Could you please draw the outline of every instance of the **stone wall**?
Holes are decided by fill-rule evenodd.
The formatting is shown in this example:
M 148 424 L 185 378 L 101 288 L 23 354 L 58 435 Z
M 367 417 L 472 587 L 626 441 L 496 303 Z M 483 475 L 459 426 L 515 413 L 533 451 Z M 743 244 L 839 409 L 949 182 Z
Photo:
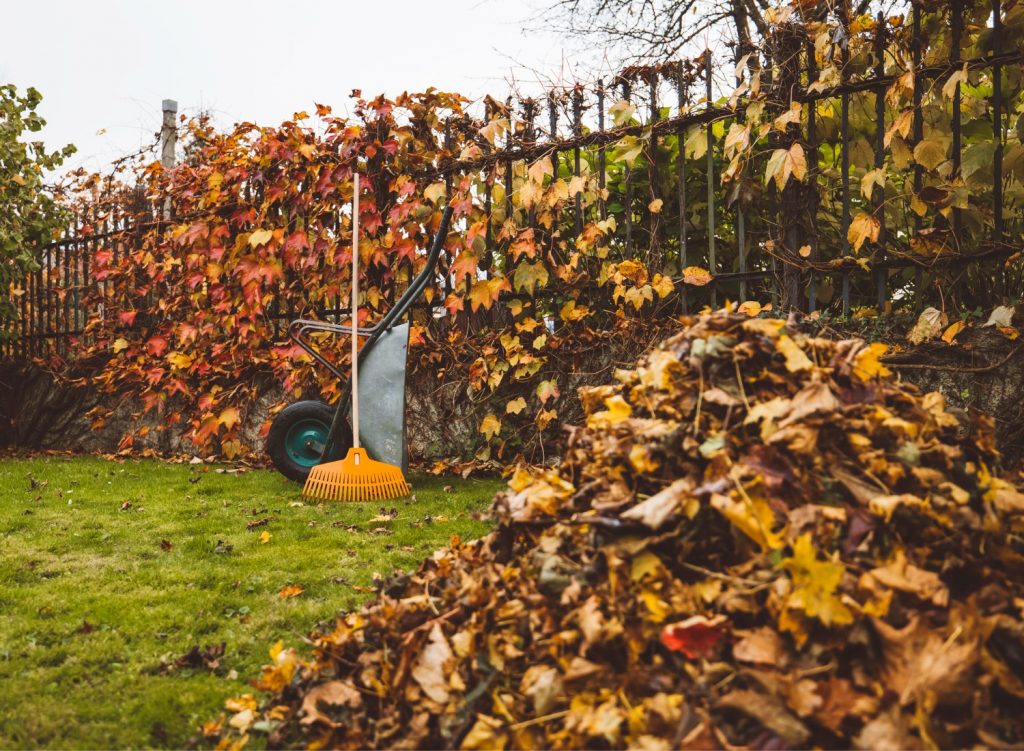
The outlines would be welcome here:
M 102 428 L 95 429 L 89 412 L 101 402 L 88 387 L 62 384 L 34 365 L 0 363 L 0 447 L 67 450 L 94 453 L 116 453 L 125 434 L 134 435 L 133 451 L 149 449 L 161 454 L 193 454 L 196 448 L 175 429 L 163 429 L 161 415 L 142 413 L 142 405 L 130 397 L 118 400 Z M 1000 447 L 1010 460 L 1024 458 L 1024 348 L 990 329 L 965 331 L 956 347 L 933 343 L 901 352 L 897 357 L 903 366 L 893 368 L 901 377 L 927 391 L 940 390 L 952 406 L 966 410 L 976 410 L 995 418 Z M 431 368 L 415 365 L 410 370 L 407 394 L 408 431 L 412 461 L 423 461 L 451 457 L 471 458 L 482 443 L 477 428 L 487 411 L 500 411 L 507 398 L 488 403 L 470 390 L 463 374 L 448 372 L 441 380 Z M 609 382 L 615 367 L 630 365 L 648 343 L 627 336 L 608 339 L 564 362 L 554 362 L 562 396 L 556 404 L 561 422 L 578 423 L 582 414 L 575 390 L 580 386 Z M 259 390 L 260 396 L 243 415 L 243 441 L 259 452 L 262 446 L 261 428 L 272 407 L 285 399 L 280 386 L 268 378 Z M 523 421 L 516 451 L 522 451 L 531 462 L 558 454 L 561 435 L 550 429 L 543 438 L 527 419 Z

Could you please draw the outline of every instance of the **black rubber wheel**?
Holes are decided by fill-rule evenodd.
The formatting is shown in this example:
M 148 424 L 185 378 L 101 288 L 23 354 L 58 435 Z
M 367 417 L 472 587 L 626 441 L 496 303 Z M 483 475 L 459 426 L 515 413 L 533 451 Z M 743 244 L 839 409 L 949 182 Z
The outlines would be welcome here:
M 308 399 L 289 405 L 273 419 L 266 441 L 266 450 L 276 469 L 293 481 L 304 483 L 313 467 L 322 462 L 321 452 L 334 416 L 334 408 L 323 402 Z M 346 421 L 331 453 L 325 460 L 330 461 L 343 458 L 351 446 L 351 430 Z

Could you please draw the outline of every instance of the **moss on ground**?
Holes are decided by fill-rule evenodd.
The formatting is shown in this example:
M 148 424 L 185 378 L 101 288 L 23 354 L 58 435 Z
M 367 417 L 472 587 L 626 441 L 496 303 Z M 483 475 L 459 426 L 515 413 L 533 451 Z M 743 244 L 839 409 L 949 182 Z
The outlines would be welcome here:
M 374 504 L 307 503 L 300 498 L 298 486 L 267 470 L 220 474 L 214 466 L 171 465 L 153 461 L 113 462 L 95 458 L 0 459 L 0 697 L 0 748 L 181 747 L 200 723 L 218 715 L 226 697 L 253 690 L 246 683 L 266 660 L 268 650 L 278 638 L 297 645 L 311 627 L 353 607 L 370 595 L 374 574 L 411 569 L 454 534 L 471 539 L 489 528 L 479 517 L 501 484 L 499 480 L 465 481 L 413 476 L 414 498 Z M 218 668 L 163 669 L 193 648 L 224 643 L 226 647 Z M 282 598 L 281 590 L 292 584 L 303 588 L 301 595 Z

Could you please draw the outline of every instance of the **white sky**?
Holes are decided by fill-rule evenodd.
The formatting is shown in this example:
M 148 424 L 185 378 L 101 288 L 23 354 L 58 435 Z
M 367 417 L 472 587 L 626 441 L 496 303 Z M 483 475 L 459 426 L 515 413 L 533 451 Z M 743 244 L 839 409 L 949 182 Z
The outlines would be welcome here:
M 568 45 L 553 36 L 522 33 L 523 22 L 533 14 L 528 3 L 502 0 L 381 0 L 356 2 L 320 0 L 72 0 L 8 0 L 3 3 L 4 34 L 0 47 L 0 82 L 12 82 L 21 90 L 34 85 L 44 97 L 39 110 L 48 123 L 42 138 L 51 148 L 73 142 L 80 151 L 64 166 L 101 170 L 117 157 L 151 143 L 160 126 L 162 99 L 177 99 L 180 112 L 211 111 L 222 128 L 243 120 L 273 125 L 318 102 L 331 105 L 338 114 L 346 113 L 351 89 L 360 88 L 365 96 L 423 90 L 430 85 L 477 98 L 488 92 L 503 100 L 512 79 L 535 91 L 537 80 L 574 81 Z M 585 80 L 596 76 L 592 65 L 581 67 Z M 600 52 L 589 52 L 590 60 L 600 59 Z

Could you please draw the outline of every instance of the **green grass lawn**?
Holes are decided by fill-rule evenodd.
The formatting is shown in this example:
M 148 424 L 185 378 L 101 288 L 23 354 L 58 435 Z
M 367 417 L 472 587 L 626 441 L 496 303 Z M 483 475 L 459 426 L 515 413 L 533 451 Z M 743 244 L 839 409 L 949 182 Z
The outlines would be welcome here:
M 270 470 L 220 474 L 211 466 L 170 465 L 154 461 L 111 462 L 95 458 L 0 459 L 0 748 L 96 748 L 179 747 L 196 732 L 197 724 L 220 715 L 225 698 L 246 692 L 277 638 L 296 646 L 312 627 L 367 599 L 374 574 L 412 568 L 456 533 L 466 539 L 482 535 L 489 526 L 477 518 L 502 482 L 413 477 L 414 498 L 374 504 L 309 503 L 301 500 L 298 487 Z M 217 668 L 167 668 L 192 648 L 224 643 L 226 648 Z

